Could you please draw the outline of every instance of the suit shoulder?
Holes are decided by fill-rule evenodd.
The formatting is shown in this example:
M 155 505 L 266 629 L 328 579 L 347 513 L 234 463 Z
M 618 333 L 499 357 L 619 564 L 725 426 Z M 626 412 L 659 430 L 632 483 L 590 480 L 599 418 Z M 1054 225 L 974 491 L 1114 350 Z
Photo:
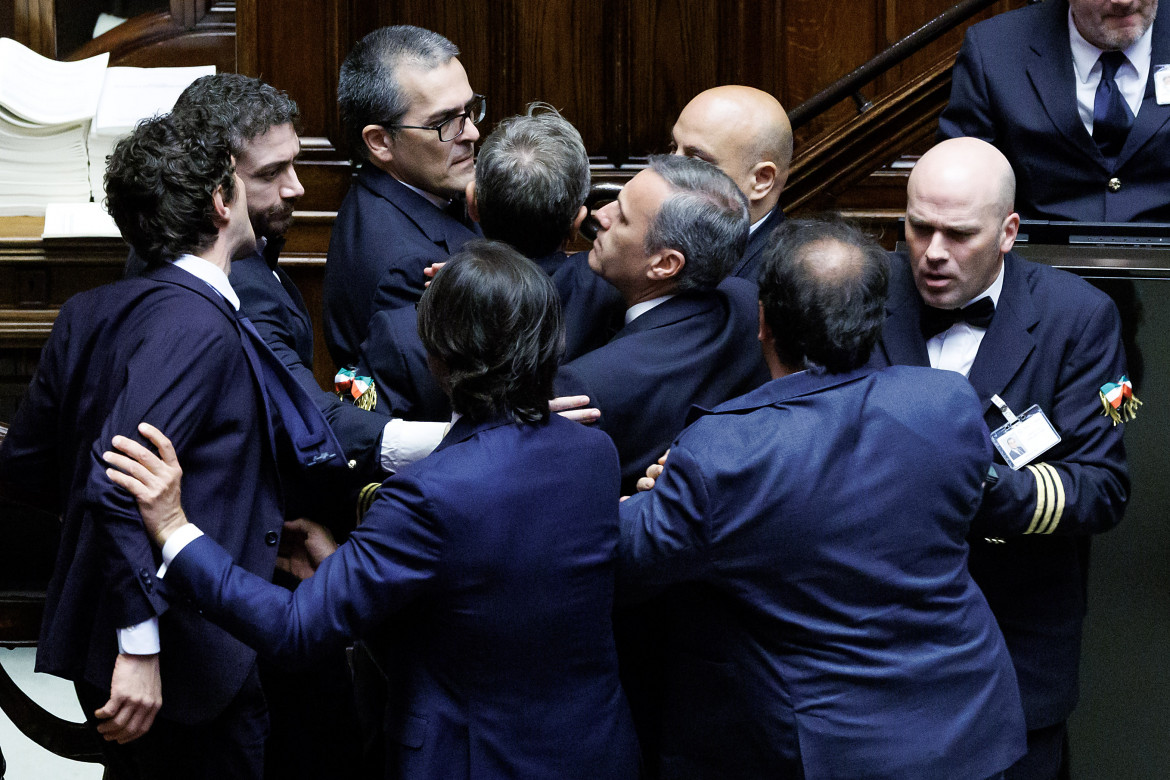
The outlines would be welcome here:
M 1033 298 L 1042 306 L 1068 310 L 1078 307 L 1092 309 L 1101 306 L 1113 306 L 1112 301 L 1109 296 L 1076 274 L 1055 267 L 1016 258 L 1020 263 L 1023 274 Z

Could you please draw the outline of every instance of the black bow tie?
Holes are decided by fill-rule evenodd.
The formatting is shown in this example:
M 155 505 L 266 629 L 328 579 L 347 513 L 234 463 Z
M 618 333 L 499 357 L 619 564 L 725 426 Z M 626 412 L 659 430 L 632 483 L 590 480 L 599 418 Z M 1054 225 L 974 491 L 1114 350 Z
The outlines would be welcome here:
M 920 322 L 924 337 L 928 340 L 961 321 L 975 327 L 986 328 L 990 325 L 995 311 L 995 304 L 989 296 L 985 296 L 961 309 L 941 309 L 923 305 Z

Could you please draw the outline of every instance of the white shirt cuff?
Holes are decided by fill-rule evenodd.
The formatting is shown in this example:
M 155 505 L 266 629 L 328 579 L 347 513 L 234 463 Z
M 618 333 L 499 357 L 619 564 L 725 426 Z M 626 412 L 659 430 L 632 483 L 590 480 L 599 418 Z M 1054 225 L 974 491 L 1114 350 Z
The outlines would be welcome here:
M 191 542 L 202 536 L 203 532 L 193 524 L 188 524 L 171 534 L 161 551 L 162 563 L 157 573 L 157 577 L 161 579 L 165 576 L 167 569 L 176 556 Z
M 450 427 L 449 423 L 417 421 L 410 421 L 394 418 L 387 423 L 383 432 L 380 451 L 380 463 L 383 470 L 389 473 L 395 473 L 406 466 L 430 454 L 437 446 Z
M 117 629 L 119 653 L 135 655 L 152 655 L 160 652 L 158 617 L 152 617 L 138 624 L 129 627 Z

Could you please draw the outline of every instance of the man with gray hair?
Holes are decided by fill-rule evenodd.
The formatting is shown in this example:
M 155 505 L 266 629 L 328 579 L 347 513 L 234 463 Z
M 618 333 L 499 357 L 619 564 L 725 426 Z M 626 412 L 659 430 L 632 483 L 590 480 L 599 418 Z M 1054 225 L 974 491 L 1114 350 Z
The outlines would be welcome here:
M 584 203 L 590 184 L 588 156 L 579 132 L 552 107 L 535 102 L 525 114 L 504 119 L 485 140 L 477 158 L 475 179 L 466 190 L 469 214 L 481 224 L 487 237 L 508 243 L 553 276 L 565 306 L 567 360 L 605 343 L 604 323 L 612 318 L 593 316 L 613 305 L 617 291 L 597 279 L 585 261 L 585 253 L 568 258 L 561 248 L 587 215 Z M 451 412 L 450 402 L 427 367 L 426 354 L 419 339 L 413 306 L 379 311 L 372 316 L 356 372 L 371 377 L 379 395 L 375 410 L 412 420 L 449 421 Z M 590 280 L 589 286 L 569 283 L 581 274 Z
M 354 365 L 371 317 L 378 310 L 413 305 L 421 294 L 425 284 L 424 269 L 450 255 L 479 232 L 467 218 L 463 195 L 474 174 L 474 145 L 480 136 L 475 124 L 484 117 L 485 99 L 472 91 L 455 45 L 439 34 L 417 27 L 402 25 L 378 29 L 360 40 L 345 60 L 339 78 L 338 101 L 352 156 L 361 168 L 338 212 L 328 252 L 324 283 L 325 337 L 332 357 L 338 366 Z
M 682 429 L 691 404 L 714 405 L 756 387 L 768 378 L 756 343 L 757 305 L 754 285 L 743 280 L 724 278 L 743 252 L 748 232 L 747 203 L 734 181 L 708 162 L 677 156 L 657 156 L 623 188 L 617 199 L 596 212 L 600 227 L 587 261 L 591 270 L 619 291 L 626 309 L 625 324 L 607 344 L 561 367 L 556 386 L 560 395 L 587 395 L 602 414 L 598 425 L 614 439 L 622 466 L 624 492 L 631 492 L 646 467 L 658 458 Z

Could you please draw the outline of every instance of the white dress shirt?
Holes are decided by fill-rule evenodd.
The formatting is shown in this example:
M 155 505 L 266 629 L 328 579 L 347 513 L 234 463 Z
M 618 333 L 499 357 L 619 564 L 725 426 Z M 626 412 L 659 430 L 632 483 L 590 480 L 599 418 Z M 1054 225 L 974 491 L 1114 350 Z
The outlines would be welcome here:
M 987 329 L 973 326 L 965 322 L 960 321 L 927 341 L 927 348 L 931 367 L 959 372 L 966 378 L 969 373 Z M 990 297 L 996 306 L 1002 290 L 1004 275 L 1004 266 L 1001 261 L 1001 267 L 998 275 L 988 289 L 973 298 L 964 305 L 968 305 L 984 297 Z

